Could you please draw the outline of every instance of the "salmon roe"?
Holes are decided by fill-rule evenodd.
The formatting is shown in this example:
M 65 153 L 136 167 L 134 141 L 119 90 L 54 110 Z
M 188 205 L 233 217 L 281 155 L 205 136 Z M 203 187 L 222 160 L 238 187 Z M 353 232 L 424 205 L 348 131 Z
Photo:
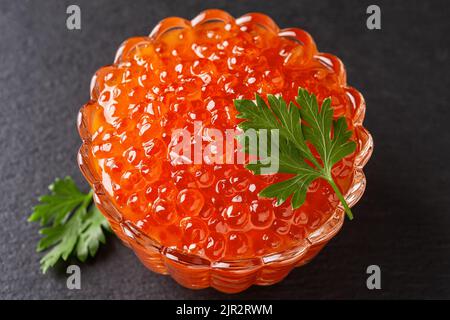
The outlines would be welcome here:
M 223 131 L 235 128 L 238 122 L 232 100 L 240 98 L 253 99 L 255 94 L 280 94 L 288 101 L 293 100 L 300 86 L 317 95 L 319 101 L 331 96 L 335 117 L 346 116 L 351 129 L 354 106 L 345 84 L 345 72 L 339 60 L 334 56 L 317 52 L 314 42 L 306 32 L 296 29 L 288 29 L 280 35 L 269 19 L 262 24 L 257 21 L 244 19 L 183 25 L 150 37 L 131 38 L 121 46 L 114 64 L 97 71 L 91 86 L 91 101 L 81 110 L 89 123 L 87 129 L 92 139 L 88 143 L 94 168 L 110 198 L 126 220 L 130 221 L 143 232 L 164 246 L 199 255 L 212 261 L 260 256 L 284 250 L 305 239 L 306 235 L 326 221 L 337 207 L 338 200 L 333 191 L 325 181 L 317 180 L 310 185 L 305 203 L 298 210 L 292 210 L 288 201 L 278 207 L 273 199 L 260 198 L 257 193 L 270 184 L 285 179 L 286 175 L 255 176 L 241 164 L 174 164 L 169 157 L 173 129 L 183 128 L 193 132 L 194 121 L 202 121 L 205 128 L 214 128 Z M 341 191 L 347 191 L 352 181 L 353 155 L 337 163 L 332 171 Z M 208 135 L 205 129 L 201 135 Z

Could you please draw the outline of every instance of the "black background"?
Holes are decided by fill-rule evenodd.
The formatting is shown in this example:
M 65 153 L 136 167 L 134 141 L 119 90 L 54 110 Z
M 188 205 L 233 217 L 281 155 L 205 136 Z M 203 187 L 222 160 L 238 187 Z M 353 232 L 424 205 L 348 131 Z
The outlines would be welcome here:
M 320 1 L 316 0 L 268 1 L 55 1 L 1 1 L 0 9 L 0 298 L 161 299 L 273 298 L 278 299 L 323 298 L 450 298 L 450 259 L 449 136 L 448 123 L 450 114 L 448 61 L 449 5 L 442 1 L 374 1 L 382 11 L 382 30 L 371 31 L 366 28 L 366 9 L 373 1 Z M 170 15 L 192 18 L 205 8 L 223 8 L 236 17 L 253 10 L 268 14 L 282 27 L 300 27 L 311 33 L 321 51 L 334 53 L 343 60 L 348 72 L 348 82 L 362 92 L 367 101 L 366 126 L 374 136 L 375 152 L 365 169 L 368 182 L 366 193 L 354 209 L 355 221 L 346 222 L 343 229 L 311 264 L 295 270 L 281 283 L 268 287 L 255 287 L 236 295 L 225 295 L 210 289 L 194 291 L 183 288 L 168 277 L 158 275 L 146 270 L 132 253 L 111 236 L 96 258 L 82 265 L 82 289 L 71 291 L 66 288 L 65 266 L 61 265 L 43 276 L 39 270 L 39 254 L 34 252 L 38 238 L 38 225 L 25 222 L 30 209 L 54 178 L 70 175 L 87 191 L 87 187 L 76 165 L 76 154 L 80 141 L 75 127 L 77 111 L 88 98 L 90 77 L 99 67 L 110 64 L 120 43 L 128 37 L 148 34 L 158 21 Z M 75 3 L 81 6 L 82 31 L 66 30 L 66 6 Z M 371 291 L 366 288 L 366 267 L 372 264 L 380 265 L 382 273 L 382 289 Z

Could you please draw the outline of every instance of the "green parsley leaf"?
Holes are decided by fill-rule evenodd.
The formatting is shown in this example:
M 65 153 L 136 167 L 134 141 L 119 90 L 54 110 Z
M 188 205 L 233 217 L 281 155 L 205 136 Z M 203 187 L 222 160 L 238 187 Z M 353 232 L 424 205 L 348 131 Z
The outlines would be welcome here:
M 61 223 L 72 211 L 82 203 L 86 196 L 86 195 L 80 192 L 72 179 L 68 177 L 61 179 L 56 179 L 49 187 L 51 194 L 42 196 L 39 198 L 40 204 L 34 207 L 32 215 L 27 219 L 30 221 L 40 221 L 41 225 L 46 225 L 52 222 L 57 225 Z
M 89 210 L 82 223 L 81 228 L 82 231 L 79 237 L 76 249 L 77 255 L 79 259 L 83 262 L 86 260 L 89 255 L 94 257 L 98 250 L 100 243 L 105 244 L 106 240 L 103 230 L 111 231 L 108 222 L 95 205 L 92 205 Z
M 238 125 L 245 133 L 249 130 L 254 130 L 262 133 L 261 129 L 272 130 L 279 130 L 279 143 L 274 145 L 279 150 L 277 159 L 270 151 L 269 143 L 258 143 L 258 150 L 253 152 L 255 155 L 270 154 L 273 161 L 278 161 L 279 165 L 277 171 L 268 173 L 287 173 L 295 175 L 286 180 L 271 185 L 262 190 L 258 195 L 268 198 L 276 198 L 281 204 L 291 197 L 291 204 L 294 209 L 298 208 L 304 203 L 309 185 L 316 179 L 325 179 L 331 186 L 342 203 L 350 220 L 354 217 L 339 188 L 332 177 L 331 171 L 334 165 L 342 159 L 355 151 L 356 143 L 351 140 L 352 132 L 348 129 L 344 116 L 333 121 L 333 111 L 330 98 L 325 99 L 320 108 L 315 95 L 300 87 L 296 99 L 295 99 L 300 108 L 291 101 L 288 105 L 282 98 L 271 95 L 267 96 L 268 105 L 257 93 L 255 101 L 247 100 L 235 100 L 234 105 L 239 113 L 237 117 L 244 120 Z M 245 167 L 257 174 L 261 174 L 261 169 L 271 167 L 267 160 L 259 158 L 255 163 L 250 163 Z M 320 162 L 313 154 L 307 143 L 309 143 L 316 149 L 320 157 Z M 250 153 L 251 148 L 246 147 L 241 135 L 239 140 L 244 147 L 245 152 Z M 268 150 L 260 150 L 264 147 Z
M 62 179 L 57 179 L 49 188 L 51 192 L 47 195 L 40 197 L 40 204 L 35 207 L 28 221 L 39 221 L 43 227 L 40 232 L 43 236 L 36 247 L 38 252 L 52 248 L 41 260 L 41 268 L 44 273 L 61 259 L 66 260 L 72 255 L 77 257 L 80 261 L 84 262 L 90 254 L 93 258 L 97 251 L 100 243 L 105 243 L 105 237 L 104 230 L 110 231 L 108 222 L 93 203 L 92 198 L 93 194 L 92 191 L 86 194 L 82 193 L 70 177 Z

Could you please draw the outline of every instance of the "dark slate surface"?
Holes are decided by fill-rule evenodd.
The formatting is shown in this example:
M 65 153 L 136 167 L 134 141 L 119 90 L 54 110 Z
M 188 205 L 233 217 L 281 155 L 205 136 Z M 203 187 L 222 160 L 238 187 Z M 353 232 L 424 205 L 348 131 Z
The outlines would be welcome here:
M 372 1 L 207 1 L 77 1 L 82 11 L 82 31 L 69 31 L 65 28 L 66 8 L 72 1 L 11 1 L 0 3 L 0 258 L 0 298 L 164 299 L 271 298 L 289 299 L 312 298 L 450 298 L 450 223 L 448 125 L 450 119 L 448 59 L 449 7 L 444 1 L 375 1 L 382 7 L 382 31 L 368 31 L 365 25 L 365 10 Z M 41 256 L 33 251 L 38 238 L 38 225 L 25 222 L 30 209 L 54 178 L 70 175 L 83 187 L 88 188 L 76 166 L 76 152 L 80 143 L 75 127 L 77 110 L 87 100 L 90 79 L 96 68 L 111 63 L 119 43 L 130 36 L 147 34 L 158 21 L 171 14 L 191 18 L 203 9 L 212 7 L 224 8 L 236 17 L 250 11 L 260 11 L 270 15 L 283 27 L 296 26 L 306 29 L 313 35 L 321 51 L 331 52 L 341 57 L 347 67 L 349 83 L 363 92 L 368 106 L 365 124 L 374 136 L 376 146 L 374 155 L 366 168 L 368 183 L 366 194 L 354 210 L 356 216 L 312 263 L 291 273 L 285 281 L 271 287 L 254 287 L 238 295 L 228 296 L 210 289 L 195 291 L 182 288 L 169 278 L 148 272 L 129 250 L 112 237 L 96 258 L 82 266 L 82 291 L 66 290 L 65 268 L 61 266 L 45 275 L 40 274 L 38 262 Z M 382 270 L 382 291 L 368 291 L 365 285 L 366 266 L 378 264 Z

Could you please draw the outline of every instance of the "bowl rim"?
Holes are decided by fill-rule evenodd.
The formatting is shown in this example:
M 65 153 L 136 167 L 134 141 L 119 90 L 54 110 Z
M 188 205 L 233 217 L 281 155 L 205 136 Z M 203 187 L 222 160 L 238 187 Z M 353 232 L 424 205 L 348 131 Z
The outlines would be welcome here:
M 164 246 L 143 232 L 132 222 L 123 218 L 120 212 L 105 190 L 92 165 L 90 143 L 92 136 L 87 129 L 83 106 L 79 111 L 77 124 L 79 133 L 82 140 L 82 144 L 78 152 L 77 162 L 84 176 L 94 191 L 94 201 L 100 210 L 110 222 L 116 222 L 128 238 L 128 245 L 137 244 L 145 250 L 156 252 L 175 262 L 197 268 L 232 269 L 236 270 L 260 267 L 274 263 L 287 263 L 300 260 L 311 248 L 325 243 L 335 236 L 343 225 L 345 218 L 345 212 L 340 202 L 330 217 L 320 226 L 309 232 L 305 238 L 290 248 L 258 257 L 228 260 L 224 259 L 212 260 L 200 255 L 186 252 L 180 249 Z M 254 21 L 267 29 L 277 33 L 281 37 L 294 37 L 302 44 L 307 43 L 313 47 L 314 53 L 312 58 L 319 59 L 325 55 L 334 58 L 339 71 L 344 80 L 341 86 L 343 89 L 352 90 L 354 95 L 358 95 L 359 105 L 355 106 L 355 112 L 352 121 L 356 135 L 364 136 L 365 141 L 359 145 L 354 157 L 353 170 L 353 179 L 348 190 L 344 196 L 350 207 L 354 206 L 363 195 L 366 184 L 363 168 L 371 156 L 373 148 L 373 141 L 372 137 L 362 124 L 365 114 L 366 105 L 363 97 L 359 91 L 347 85 L 344 66 L 340 60 L 333 55 L 318 52 L 310 35 L 302 29 L 290 28 L 280 30 L 270 17 L 259 13 L 250 13 L 235 19 L 225 11 L 214 9 L 210 9 L 202 12 L 190 21 L 177 17 L 170 17 L 163 20 L 155 27 L 148 38 L 153 41 L 162 35 L 174 29 L 193 27 L 197 25 L 217 20 L 241 25 L 250 21 Z M 120 62 L 124 44 L 122 44 L 117 51 L 115 60 L 111 66 L 116 67 Z M 91 93 L 96 79 L 95 74 L 91 81 Z

